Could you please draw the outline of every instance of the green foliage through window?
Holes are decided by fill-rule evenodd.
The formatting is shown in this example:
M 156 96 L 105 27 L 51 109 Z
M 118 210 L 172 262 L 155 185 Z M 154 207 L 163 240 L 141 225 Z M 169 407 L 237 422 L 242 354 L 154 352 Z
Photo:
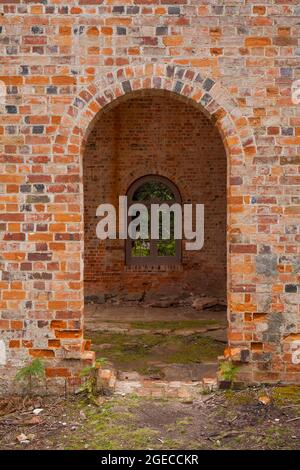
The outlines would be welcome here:
M 162 202 L 165 201 L 171 201 L 175 199 L 174 195 L 170 188 L 166 185 L 161 182 L 153 181 L 148 181 L 140 186 L 135 192 L 133 196 L 133 201 L 145 201 L 158 200 Z

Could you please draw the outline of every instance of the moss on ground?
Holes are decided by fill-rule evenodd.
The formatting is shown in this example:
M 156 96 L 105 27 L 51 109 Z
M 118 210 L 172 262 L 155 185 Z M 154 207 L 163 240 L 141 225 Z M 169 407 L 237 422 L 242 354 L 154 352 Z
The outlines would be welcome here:
M 205 328 L 206 327 L 218 325 L 220 323 L 216 320 L 194 320 L 172 321 L 163 321 L 143 322 L 139 321 L 131 322 L 130 325 L 133 329 L 158 330 L 170 330 L 174 331 L 178 330 L 187 329 Z
M 258 402 L 259 396 L 268 392 L 270 396 L 277 393 L 281 396 L 283 391 L 285 403 L 294 404 L 289 402 L 289 391 L 284 387 L 260 387 L 236 391 L 230 391 L 214 393 L 212 397 L 215 403 L 203 408 L 195 405 L 185 405 L 174 399 L 145 398 L 136 396 L 114 397 L 106 400 L 101 407 L 96 407 L 85 402 L 78 405 L 86 418 L 82 425 L 76 432 L 64 436 L 64 449 L 78 449 L 85 448 L 102 450 L 143 449 L 262 449 L 298 449 L 297 421 L 290 424 L 285 421 L 293 414 L 287 416 L 274 404 L 264 406 Z M 299 393 L 300 388 L 291 390 L 292 395 Z M 295 413 L 293 407 L 291 413 Z
M 151 399 L 141 399 L 131 396 L 121 398 L 117 397 L 112 398 L 99 408 L 82 403 L 82 410 L 87 417 L 82 433 L 88 429 L 88 440 L 90 449 L 103 450 L 113 450 L 132 449 L 136 450 L 145 449 L 162 449 L 166 444 L 160 437 L 161 431 L 150 426 L 137 426 L 136 417 L 137 409 L 140 405 L 141 401 L 145 402 L 151 401 Z M 75 436 L 71 435 L 65 447 L 66 450 L 74 450 L 82 448 L 82 434 L 79 433 Z M 180 435 L 181 424 L 180 423 L 178 428 L 179 434 L 178 439 L 168 439 L 167 448 L 171 448 L 178 449 L 182 445 Z
M 227 401 L 232 405 L 246 405 L 250 404 L 257 403 L 257 391 L 254 390 L 250 388 L 241 391 L 227 390 L 224 392 L 224 396 Z
M 277 386 L 272 388 L 272 398 L 275 403 L 279 406 L 284 405 L 287 403 L 297 405 L 298 403 L 300 408 L 300 389 L 298 386 L 294 386 L 290 385 L 292 386 Z
M 135 370 L 143 373 L 149 369 L 157 367 L 157 364 L 190 364 L 203 362 L 216 361 L 218 355 L 223 353 L 224 346 L 218 342 L 211 338 L 202 336 L 198 333 L 185 336 L 181 335 L 172 336 L 156 333 L 149 333 L 132 335 L 128 335 L 120 333 L 98 332 L 89 332 L 94 348 L 98 356 L 105 357 L 111 361 L 116 368 L 122 370 Z
M 130 396 L 101 397 L 98 407 L 81 396 L 62 398 L 48 398 L 41 402 L 43 423 L 35 427 L 30 442 L 26 445 L 18 443 L 16 437 L 22 433 L 28 433 L 28 426 L 23 423 L 22 410 L 18 410 L 8 418 L 14 420 L 12 425 L 8 425 L 6 415 L 0 422 L 1 450 L 32 449 L 75 449 L 123 450 L 138 449 L 211 449 L 234 450 L 251 449 L 260 450 L 299 449 L 300 427 L 298 400 L 300 392 L 300 387 L 256 386 L 241 391 L 213 392 L 210 398 L 204 397 L 202 404 L 200 396 L 192 403 L 172 398 L 153 398 Z M 266 406 L 258 400 L 262 396 L 268 396 L 272 399 Z M 278 406 L 274 401 L 278 396 L 282 405 Z M 25 416 L 31 413 L 32 409 L 26 408 Z

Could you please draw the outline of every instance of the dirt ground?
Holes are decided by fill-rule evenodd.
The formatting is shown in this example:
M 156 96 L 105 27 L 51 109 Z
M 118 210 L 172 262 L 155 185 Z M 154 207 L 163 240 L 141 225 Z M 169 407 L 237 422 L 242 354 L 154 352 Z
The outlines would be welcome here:
M 300 387 L 266 387 L 250 388 L 238 391 L 220 391 L 202 395 L 192 401 L 184 401 L 176 399 L 149 399 L 132 396 L 120 396 L 101 398 L 98 407 L 82 396 L 63 398 L 12 398 L 0 401 L 0 449 L 97 449 L 101 450 L 144 449 L 265 449 L 300 449 Z
M 200 393 L 192 399 L 138 397 L 134 395 L 87 396 L 82 393 L 64 398 L 44 397 L 12 397 L 0 400 L 0 449 L 68 449 L 131 450 L 213 449 L 300 449 L 300 387 L 262 387 Z M 162 377 L 166 380 L 199 380 L 202 373 L 211 372 L 215 376 L 217 365 L 217 356 L 222 353 L 226 340 L 226 312 L 215 310 L 197 312 L 189 307 L 166 308 L 90 305 L 86 312 L 86 337 L 91 336 L 98 359 L 112 363 L 121 374 L 125 371 L 135 371 L 154 380 Z

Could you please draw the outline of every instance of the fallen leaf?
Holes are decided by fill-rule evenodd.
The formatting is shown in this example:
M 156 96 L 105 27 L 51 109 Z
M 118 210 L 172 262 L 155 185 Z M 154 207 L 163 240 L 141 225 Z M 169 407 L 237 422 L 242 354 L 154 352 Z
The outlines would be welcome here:
M 266 405 L 268 405 L 270 402 L 270 398 L 267 396 L 262 396 L 260 397 L 259 397 L 258 401 L 263 404 Z
M 34 416 L 28 420 L 25 421 L 21 424 L 26 425 L 30 425 L 28 426 L 34 425 L 41 424 L 42 420 L 41 418 L 37 416 Z

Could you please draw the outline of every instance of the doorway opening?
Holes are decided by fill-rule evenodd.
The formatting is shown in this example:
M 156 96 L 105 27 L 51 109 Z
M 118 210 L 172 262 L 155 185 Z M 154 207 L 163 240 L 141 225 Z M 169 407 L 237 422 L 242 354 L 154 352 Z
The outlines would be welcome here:
M 227 340 L 226 296 L 227 288 L 226 198 L 227 172 L 226 152 L 219 132 L 199 108 L 174 93 L 160 90 L 144 90 L 129 93 L 111 103 L 100 112 L 89 135 L 83 157 L 85 242 L 84 257 L 85 304 L 85 325 L 97 356 L 108 361 L 118 370 L 119 377 L 141 377 L 154 380 L 196 381 L 217 374 L 217 357 L 223 353 Z M 185 204 L 204 204 L 205 211 L 204 234 L 204 247 L 198 251 L 185 250 L 185 240 L 179 241 L 172 238 L 158 242 L 148 239 L 133 242 L 118 239 L 100 241 L 96 235 L 96 226 L 99 220 L 95 212 L 100 203 L 109 203 L 117 207 L 119 195 L 127 195 L 129 204 L 135 200 L 168 202 L 173 200 Z

